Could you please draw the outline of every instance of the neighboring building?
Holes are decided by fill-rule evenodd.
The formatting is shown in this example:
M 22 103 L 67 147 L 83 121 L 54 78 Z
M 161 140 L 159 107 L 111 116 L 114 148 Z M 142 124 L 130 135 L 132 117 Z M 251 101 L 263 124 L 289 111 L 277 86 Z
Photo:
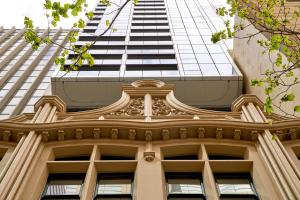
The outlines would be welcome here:
M 0 119 L 4 119 L 13 116 L 26 112 L 33 112 L 33 104 L 45 94 L 51 94 L 50 83 L 50 78 L 56 67 L 53 63 L 55 57 L 59 55 L 61 49 L 52 44 L 46 45 L 42 45 L 40 49 L 37 51 L 32 50 L 31 45 L 26 43 L 25 39 L 23 37 L 24 29 L 21 30 L 14 27 L 10 29 L 5 29 L 1 26 L 0 31 Z M 60 29 L 58 30 L 51 30 L 49 36 L 58 44 L 65 45 L 69 31 Z M 42 36 L 48 35 L 47 31 L 45 29 L 41 29 L 37 32 Z
M 242 93 L 242 75 L 231 59 L 227 51 L 229 47 L 223 42 L 219 44 L 213 44 L 210 39 L 212 33 L 225 27 L 223 21 L 216 14 L 216 8 L 221 5 L 218 1 L 178 0 L 157 0 L 153 1 L 141 0 L 134 6 L 130 1 L 115 22 L 112 30 L 107 32 L 104 36 L 99 38 L 90 52 L 95 57 L 95 64 L 92 68 L 85 66 L 76 71 L 67 73 L 57 70 L 52 77 L 52 93 L 59 96 L 67 103 L 69 109 L 85 109 L 108 105 L 120 98 L 121 83 L 142 79 L 159 79 L 176 85 L 175 93 L 176 97 L 187 104 L 203 108 L 210 108 L 222 110 L 229 110 L 232 101 Z M 93 40 L 106 29 L 106 20 L 111 20 L 112 15 L 108 14 L 117 9 L 116 5 L 108 6 L 98 4 L 94 13 L 94 19 L 88 22 L 86 27 L 80 35 L 77 44 L 79 46 Z M 75 56 L 70 53 L 70 57 Z M 115 27 L 117 31 L 113 31 Z
M 235 39 L 233 47 L 233 56 L 234 60 L 239 67 L 243 74 L 244 78 L 244 93 L 253 94 L 257 95 L 260 99 L 264 101 L 266 97 L 264 87 L 255 87 L 251 86 L 251 80 L 263 77 L 263 75 L 267 69 L 272 69 L 274 66 L 274 60 L 279 52 L 273 52 L 270 57 L 268 53 L 263 54 L 264 48 L 260 46 L 257 42 L 259 40 L 266 40 L 269 36 L 266 34 L 257 34 L 251 38 L 251 41 L 247 38 L 243 39 Z M 294 102 L 284 103 L 281 106 L 282 109 L 292 114 L 293 112 L 293 107 L 296 105 L 300 105 L 300 84 L 291 87 L 289 91 L 293 92 L 296 96 L 296 100 Z M 286 12 L 292 12 L 296 11 L 300 12 L 300 1 L 286 1 Z M 244 37 L 252 33 L 252 34 L 257 33 L 258 30 L 253 26 L 248 26 L 242 31 L 238 31 L 236 36 L 240 38 Z M 275 95 L 285 91 L 287 88 L 278 87 L 275 92 Z M 294 23 L 290 23 L 296 26 L 292 28 L 300 30 L 300 21 Z M 299 77 L 300 73 L 299 70 L 294 70 L 295 77 Z M 281 114 L 285 114 L 275 107 L 274 108 L 276 113 Z M 283 63 L 289 64 L 285 56 L 283 55 Z M 236 17 L 235 22 L 237 23 L 241 23 L 240 18 Z M 279 105 L 280 98 L 277 98 L 276 104 Z M 289 83 L 290 82 L 287 77 L 285 82 Z M 247 24 L 245 21 L 242 23 Z
M 12 200 L 63 199 L 74 199 L 89 200 L 93 199 L 136 200 L 223 199 L 298 200 L 300 195 L 300 143 L 299 120 L 286 120 L 272 114 L 273 126 L 269 125 L 262 109 L 264 104 L 253 95 L 242 96 L 232 103 L 232 112 L 221 112 L 199 109 L 185 105 L 174 98 L 173 87 L 160 81 L 137 81 L 130 84 L 124 85 L 121 99 L 107 107 L 80 112 L 66 112 L 66 104 L 56 96 L 44 96 L 35 104 L 35 113 L 21 115 L 0 122 L 0 155 L 2 159 L 0 165 L 0 199 Z M 274 140 L 272 134 L 278 135 Z

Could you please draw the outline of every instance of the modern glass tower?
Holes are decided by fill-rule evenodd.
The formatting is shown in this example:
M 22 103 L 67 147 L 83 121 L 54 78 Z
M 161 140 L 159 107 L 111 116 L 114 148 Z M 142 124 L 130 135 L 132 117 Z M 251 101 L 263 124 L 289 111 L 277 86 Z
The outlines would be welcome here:
M 175 94 L 178 98 L 187 104 L 205 108 L 228 109 L 232 101 L 242 93 L 242 75 L 233 62 L 228 52 L 228 43 L 213 44 L 210 39 L 212 33 L 224 27 L 223 22 L 215 13 L 215 9 L 221 6 L 218 1 L 176 0 L 141 0 L 135 5 L 130 1 L 124 8 L 110 30 L 104 36 L 96 38 L 106 29 L 106 21 L 112 19 L 114 11 L 119 7 L 115 5 L 109 6 L 99 4 L 95 7 L 93 20 L 88 21 L 85 29 L 81 32 L 76 45 L 80 46 L 90 41 L 98 40 L 89 52 L 95 57 L 95 64 L 92 68 L 85 65 L 78 70 L 67 73 L 57 70 L 52 77 L 52 92 L 67 102 L 69 108 L 82 109 L 97 107 L 110 104 L 119 98 L 121 89 L 120 82 L 130 82 L 140 79 L 156 79 L 165 81 L 176 85 Z M 70 54 L 69 59 L 75 56 Z M 66 64 L 70 64 L 70 59 Z
M 4 119 L 10 117 L 23 113 L 33 112 L 34 108 L 33 106 L 39 98 L 46 94 L 51 94 L 50 83 L 50 78 L 56 67 L 53 62 L 55 57 L 58 56 L 61 50 L 55 45 L 51 44 L 47 45 L 43 45 L 37 51 L 33 51 L 29 43 L 28 45 L 23 37 L 24 29 L 17 29 L 14 27 L 10 29 L 5 29 L 1 26 L 0 31 L 0 119 Z M 49 35 L 52 40 L 58 44 L 65 45 L 69 31 L 60 29 L 48 31 L 44 29 L 38 30 L 38 34 L 43 37 Z

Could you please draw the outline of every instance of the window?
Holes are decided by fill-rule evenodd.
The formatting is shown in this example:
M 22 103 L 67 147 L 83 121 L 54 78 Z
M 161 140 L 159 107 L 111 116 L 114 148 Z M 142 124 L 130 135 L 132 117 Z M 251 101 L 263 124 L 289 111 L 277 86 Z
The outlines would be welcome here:
M 136 158 L 129 156 L 123 156 L 109 155 L 101 155 L 101 160 L 133 160 Z
M 98 181 L 96 191 L 95 200 L 103 200 L 101 199 L 110 200 L 132 200 L 132 190 L 133 174 L 131 173 L 124 173 L 122 174 L 99 174 L 98 177 Z
M 186 200 L 184 199 L 192 200 L 196 200 L 205 199 L 204 190 L 202 182 L 201 175 L 197 173 L 166 173 L 167 190 L 168 194 L 168 200 Z
M 220 197 L 221 200 L 237 199 L 242 200 L 254 200 L 259 199 L 257 194 L 253 183 L 251 178 L 249 174 L 215 174 L 215 178 L 217 187 Z
M 210 161 L 211 160 L 242 160 L 245 158 L 237 156 L 221 155 L 208 155 Z
M 164 157 L 164 160 L 198 160 L 198 155 L 179 155 L 181 156 L 176 156 Z
M 80 199 L 80 194 L 81 192 L 84 179 L 84 174 L 51 174 L 48 179 L 47 184 L 45 188 L 43 193 L 42 200 L 59 199 L 66 199 L 75 200 Z

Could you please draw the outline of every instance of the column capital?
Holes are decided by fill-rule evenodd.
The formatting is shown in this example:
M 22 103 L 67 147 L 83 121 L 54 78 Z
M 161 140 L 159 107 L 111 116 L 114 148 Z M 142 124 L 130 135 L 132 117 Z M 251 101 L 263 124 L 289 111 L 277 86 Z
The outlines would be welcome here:
M 255 95 L 249 94 L 243 94 L 245 95 L 241 95 L 232 103 L 231 108 L 232 111 L 235 112 L 241 111 L 242 107 L 242 106 L 246 106 L 250 103 L 252 103 L 257 106 L 258 106 L 262 111 L 264 107 L 264 103 Z
M 35 103 L 34 108 L 35 112 L 37 112 L 38 108 L 41 106 L 46 105 L 44 104 L 48 103 L 52 106 L 56 106 L 58 112 L 62 112 L 62 113 L 66 112 L 66 105 L 64 101 L 62 99 L 55 95 L 52 96 L 48 95 L 50 96 L 45 95 L 47 96 L 43 96 Z

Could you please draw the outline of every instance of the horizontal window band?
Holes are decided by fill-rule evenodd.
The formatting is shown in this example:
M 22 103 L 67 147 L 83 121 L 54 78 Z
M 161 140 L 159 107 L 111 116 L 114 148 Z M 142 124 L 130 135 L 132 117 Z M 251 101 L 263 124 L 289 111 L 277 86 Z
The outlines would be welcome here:
M 166 10 L 166 8 L 134 8 L 135 11 L 139 11 L 150 10 Z
M 128 44 L 127 49 L 173 49 L 173 45 L 129 45 Z
M 98 13 L 93 13 L 94 16 L 99 16 L 105 14 L 101 12 L 101 13 L 96 12 Z
M 120 69 L 120 65 L 95 65 L 91 67 L 87 65 L 81 65 L 83 66 L 79 67 L 77 71 L 119 71 Z M 68 65 L 64 65 L 66 66 L 64 67 L 68 69 L 70 66 Z M 71 69 L 70 69 L 70 71 L 75 71 Z
M 106 8 L 96 8 L 95 11 L 105 11 Z
M 92 55 L 94 58 L 95 59 L 121 59 L 123 54 L 92 54 Z M 76 54 L 69 54 L 68 59 L 76 58 Z
M 89 48 L 92 50 L 109 50 L 114 49 L 119 50 L 123 50 L 125 49 L 125 45 L 94 45 Z M 83 45 L 74 45 L 78 48 L 79 48 Z
M 130 36 L 130 41 L 171 41 L 171 36 Z
M 133 17 L 132 20 L 168 20 L 167 17 Z
M 175 59 L 175 54 L 128 54 L 127 60 L 128 59 Z
M 132 26 L 167 26 L 170 24 L 166 23 L 138 23 L 134 22 L 133 21 Z
M 79 36 L 78 42 L 79 41 L 93 41 L 97 39 L 97 41 L 125 41 L 125 36 L 103 36 L 99 37 L 95 36 Z
M 92 18 L 92 20 L 99 20 L 100 22 L 101 18 L 99 17 L 94 17 L 96 18 Z
M 84 29 L 83 32 L 86 33 L 95 33 L 96 29 Z
M 131 32 L 134 33 L 145 33 L 145 32 L 149 33 L 153 32 L 151 33 L 160 32 L 170 32 L 170 29 L 131 29 Z
M 148 71 L 167 70 L 177 70 L 177 64 L 154 64 L 156 65 L 152 64 L 139 64 L 135 65 L 129 64 L 130 65 L 126 65 L 126 70 L 129 71 L 143 70 Z
M 98 26 L 100 24 L 98 23 L 88 23 L 85 25 L 90 26 Z
M 135 7 L 141 7 L 154 6 L 165 6 L 165 4 L 136 4 Z
M 166 15 L 166 13 L 164 12 L 135 12 L 134 11 L 133 16 L 138 15 Z

